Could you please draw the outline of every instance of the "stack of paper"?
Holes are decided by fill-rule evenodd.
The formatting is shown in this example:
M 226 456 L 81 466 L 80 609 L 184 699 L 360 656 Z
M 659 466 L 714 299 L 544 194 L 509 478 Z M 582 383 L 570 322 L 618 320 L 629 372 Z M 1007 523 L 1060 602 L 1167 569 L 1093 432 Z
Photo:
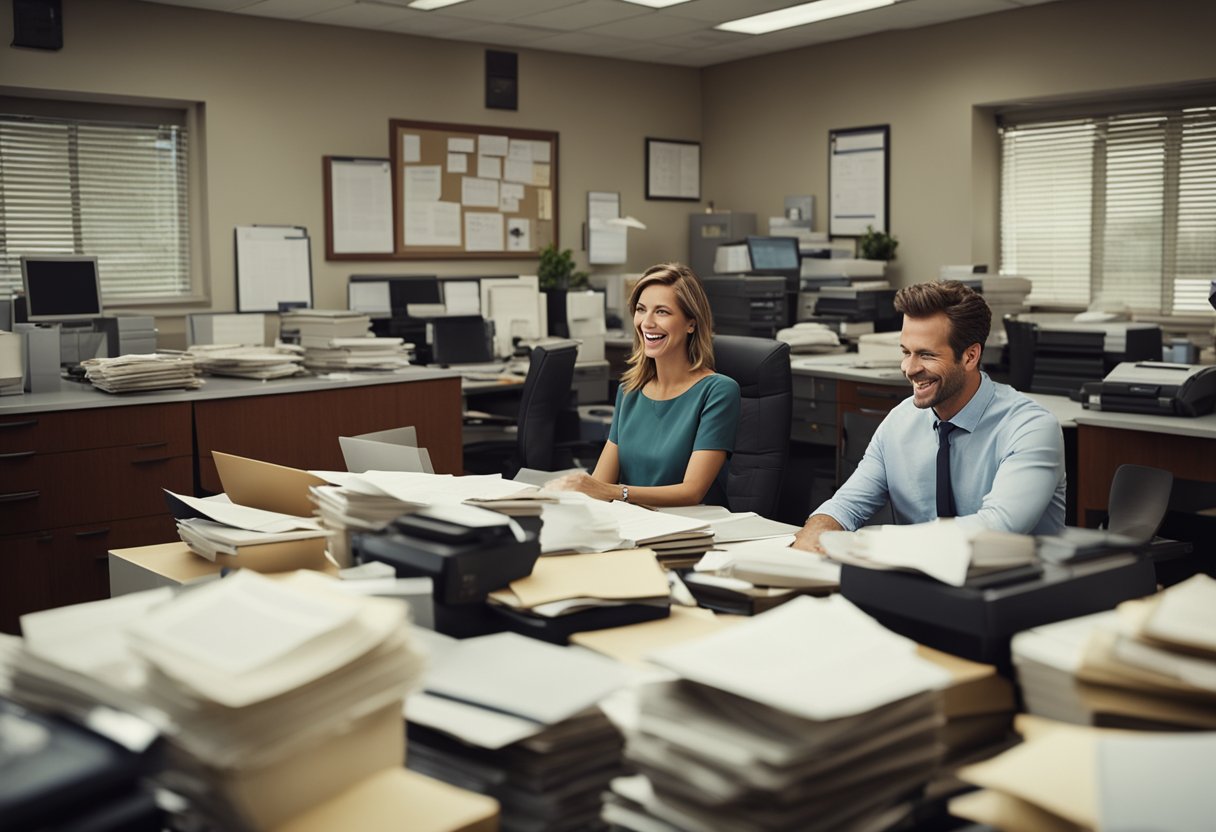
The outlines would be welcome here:
M 348 310 L 302 309 L 294 309 L 282 313 L 280 317 L 280 325 L 286 341 L 289 333 L 298 343 L 302 338 L 321 339 L 364 337 L 370 336 L 371 321 L 368 315 Z
M 939 697 L 935 690 L 949 682 L 949 674 L 918 656 L 915 643 L 887 631 L 839 595 L 826 599 L 801 598 L 715 634 L 656 653 L 650 659 L 683 678 L 642 689 L 638 731 L 628 736 L 627 755 L 645 777 L 615 781 L 604 819 L 627 829 L 717 830 L 721 829 L 790 830 L 885 828 L 907 815 L 909 801 L 931 776 L 938 754 Z
M 1043 830 L 1169 830 L 1173 832 L 1199 832 L 1210 829 L 1216 809 L 1216 793 L 1210 788 L 1210 763 L 1216 756 L 1216 734 L 1137 734 L 1071 726 L 1019 716 L 1018 728 L 1027 741 L 992 759 L 961 769 L 961 778 L 983 789 L 951 800 L 951 814 L 1009 832 L 1039 832 Z
M 392 370 L 410 366 L 409 347 L 399 338 L 356 337 L 344 338 L 324 338 L 312 340 L 305 336 L 300 339 L 305 349 L 304 360 L 306 366 L 313 369 L 336 370 L 366 369 L 375 370 Z
M 788 535 L 721 544 L 702 558 L 692 573 L 685 575 L 684 581 L 699 603 L 711 609 L 734 614 L 751 615 L 770 609 L 803 594 L 825 595 L 839 590 L 840 565 L 815 554 L 789 548 L 794 536 Z
M 943 765 L 951 766 L 966 757 L 1008 742 L 1012 720 L 1016 705 L 1012 683 L 997 673 L 995 667 L 970 661 L 920 645 L 917 654 L 950 673 L 951 680 L 942 692 L 942 710 L 945 721 L 939 739 L 944 749 Z
M 408 768 L 458 786 L 490 795 L 501 803 L 503 830 L 579 830 L 599 828 L 601 795 L 611 779 L 622 773 L 622 737 L 595 704 L 628 682 L 627 670 L 616 662 L 575 649 L 559 647 L 508 632 L 456 642 L 428 633 L 428 643 L 434 645 L 422 692 L 411 695 L 405 705 L 408 727 Z
M 395 601 L 350 596 L 338 589 L 332 578 L 301 571 L 276 581 L 246 570 L 177 596 L 161 590 L 23 616 L 24 648 L 11 659 L 13 697 L 37 706 L 51 703 L 90 724 L 106 726 L 114 739 L 128 743 L 137 739 L 132 719 L 97 713 L 97 703 L 146 716 L 169 736 L 170 748 L 161 784 L 190 800 L 190 816 L 224 829 L 265 828 L 279 824 L 381 770 L 400 766 L 403 753 L 400 703 L 421 674 L 421 654 L 414 649 L 403 606 Z
M 608 502 L 593 501 L 589 503 L 596 516 L 616 523 L 625 547 L 644 547 L 653 550 L 664 568 L 682 568 L 694 565 L 714 544 L 714 533 L 708 522 L 698 518 L 685 517 L 651 510 L 640 506 L 618 501 Z
M 530 576 L 511 582 L 508 587 L 489 593 L 488 602 L 503 612 L 517 629 L 549 641 L 565 643 L 571 633 L 619 626 L 666 617 L 670 612 L 671 598 L 668 582 L 652 550 L 636 550 L 582 554 L 538 560 Z
M 1032 536 L 990 531 L 968 531 L 964 526 L 951 520 L 939 520 L 928 523 L 898 526 L 890 525 L 864 528 L 853 532 L 845 531 L 825 532 L 820 539 L 823 548 L 833 560 L 874 569 L 901 569 L 919 571 L 942 582 L 961 587 L 969 577 L 1032 563 L 1035 558 L 1035 540 Z
M 281 344 L 273 347 L 258 346 L 208 345 L 194 345 L 188 351 L 199 370 L 212 375 L 259 379 L 272 379 L 292 376 L 304 372 L 302 364 L 304 359 L 303 351 L 297 347 Z
M 1201 574 L 1147 599 L 1125 602 L 1114 611 L 1040 627 L 1015 636 L 1012 648 L 1028 711 L 1067 721 L 1114 727 L 1185 730 L 1190 729 L 1216 730 L 1216 580 Z
M 179 536 L 193 552 L 226 567 L 251 569 L 261 572 L 278 572 L 299 569 L 324 569 L 328 562 L 325 556 L 328 534 L 316 519 L 257 508 L 232 502 L 226 493 L 202 499 L 165 490 L 170 512 L 176 519 Z
M 81 362 L 88 380 L 96 387 L 110 393 L 179 388 L 193 389 L 202 385 L 196 374 L 194 360 L 189 354 L 155 353 L 144 355 L 131 354 L 112 358 L 93 358 Z

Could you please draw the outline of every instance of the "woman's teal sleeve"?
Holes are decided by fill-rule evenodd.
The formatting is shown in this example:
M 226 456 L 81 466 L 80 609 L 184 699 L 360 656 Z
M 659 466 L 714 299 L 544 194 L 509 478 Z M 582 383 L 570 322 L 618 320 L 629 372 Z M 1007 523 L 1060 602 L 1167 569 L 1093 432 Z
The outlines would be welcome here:
M 725 450 L 729 455 L 734 449 L 736 433 L 740 416 L 741 400 L 739 385 L 732 378 L 719 375 L 713 381 L 713 386 L 706 398 L 700 417 L 699 425 L 692 450 Z

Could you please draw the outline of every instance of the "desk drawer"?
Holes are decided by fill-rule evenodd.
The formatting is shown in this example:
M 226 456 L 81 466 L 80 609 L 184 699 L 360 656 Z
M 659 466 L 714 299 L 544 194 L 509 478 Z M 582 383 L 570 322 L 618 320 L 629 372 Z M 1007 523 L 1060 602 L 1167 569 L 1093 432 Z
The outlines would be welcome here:
M 895 386 L 866 384 L 842 385 L 839 398 L 843 410 L 889 411 L 901 401 L 911 395 L 910 385 Z
M 191 456 L 169 456 L 160 448 L 121 447 L 57 454 L 36 453 L 0 459 L 0 529 L 7 533 L 49 529 L 108 520 L 161 514 L 167 511 L 162 489 L 166 488 L 181 493 L 193 493 L 193 461 Z
M 821 401 L 833 401 L 837 399 L 837 383 L 835 379 L 798 375 L 793 375 L 792 380 L 792 389 L 794 398 Z
M 803 420 L 796 418 L 791 422 L 791 439 L 795 441 L 826 446 L 835 446 L 837 439 L 836 424 Z
M 137 405 L 5 416 L 0 418 L 0 454 L 29 452 L 49 453 L 131 445 L 145 445 L 157 448 L 157 453 L 177 456 L 191 454 L 192 415 L 189 403 Z

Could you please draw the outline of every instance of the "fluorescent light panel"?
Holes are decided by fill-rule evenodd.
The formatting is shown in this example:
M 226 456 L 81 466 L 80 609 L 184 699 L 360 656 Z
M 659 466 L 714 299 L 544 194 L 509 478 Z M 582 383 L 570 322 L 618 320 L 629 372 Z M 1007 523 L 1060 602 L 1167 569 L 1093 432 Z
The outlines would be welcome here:
M 420 10 L 427 11 L 433 10 L 457 4 L 467 0 L 413 0 L 408 3 L 408 7 Z
M 787 8 L 722 23 L 713 28 L 720 30 L 757 35 L 808 24 L 894 4 L 897 0 L 816 0 Z
M 690 0 L 624 0 L 624 2 L 645 6 L 652 8 L 664 8 L 688 2 Z

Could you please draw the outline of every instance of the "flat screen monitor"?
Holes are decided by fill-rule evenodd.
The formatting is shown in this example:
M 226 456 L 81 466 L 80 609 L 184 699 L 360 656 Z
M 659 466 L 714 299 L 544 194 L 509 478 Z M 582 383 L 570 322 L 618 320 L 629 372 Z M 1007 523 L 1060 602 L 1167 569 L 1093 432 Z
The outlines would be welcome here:
M 96 256 L 48 255 L 44 256 L 22 256 L 20 260 L 27 308 L 27 319 L 31 322 L 86 320 L 102 316 L 101 292 Z
M 768 237 L 750 236 L 746 239 L 751 266 L 751 272 L 755 274 L 787 274 L 792 272 L 796 275 L 800 272 L 801 264 L 799 247 L 797 237 Z
M 435 306 L 443 303 L 437 276 L 396 276 L 352 275 L 348 284 L 348 307 L 353 311 L 363 312 L 374 319 L 401 319 L 413 317 L 430 317 L 411 315 L 409 307 L 422 305 Z
M 431 364 L 453 365 L 487 363 L 494 360 L 486 320 L 479 316 L 450 316 L 435 318 L 429 325 L 430 330 Z

